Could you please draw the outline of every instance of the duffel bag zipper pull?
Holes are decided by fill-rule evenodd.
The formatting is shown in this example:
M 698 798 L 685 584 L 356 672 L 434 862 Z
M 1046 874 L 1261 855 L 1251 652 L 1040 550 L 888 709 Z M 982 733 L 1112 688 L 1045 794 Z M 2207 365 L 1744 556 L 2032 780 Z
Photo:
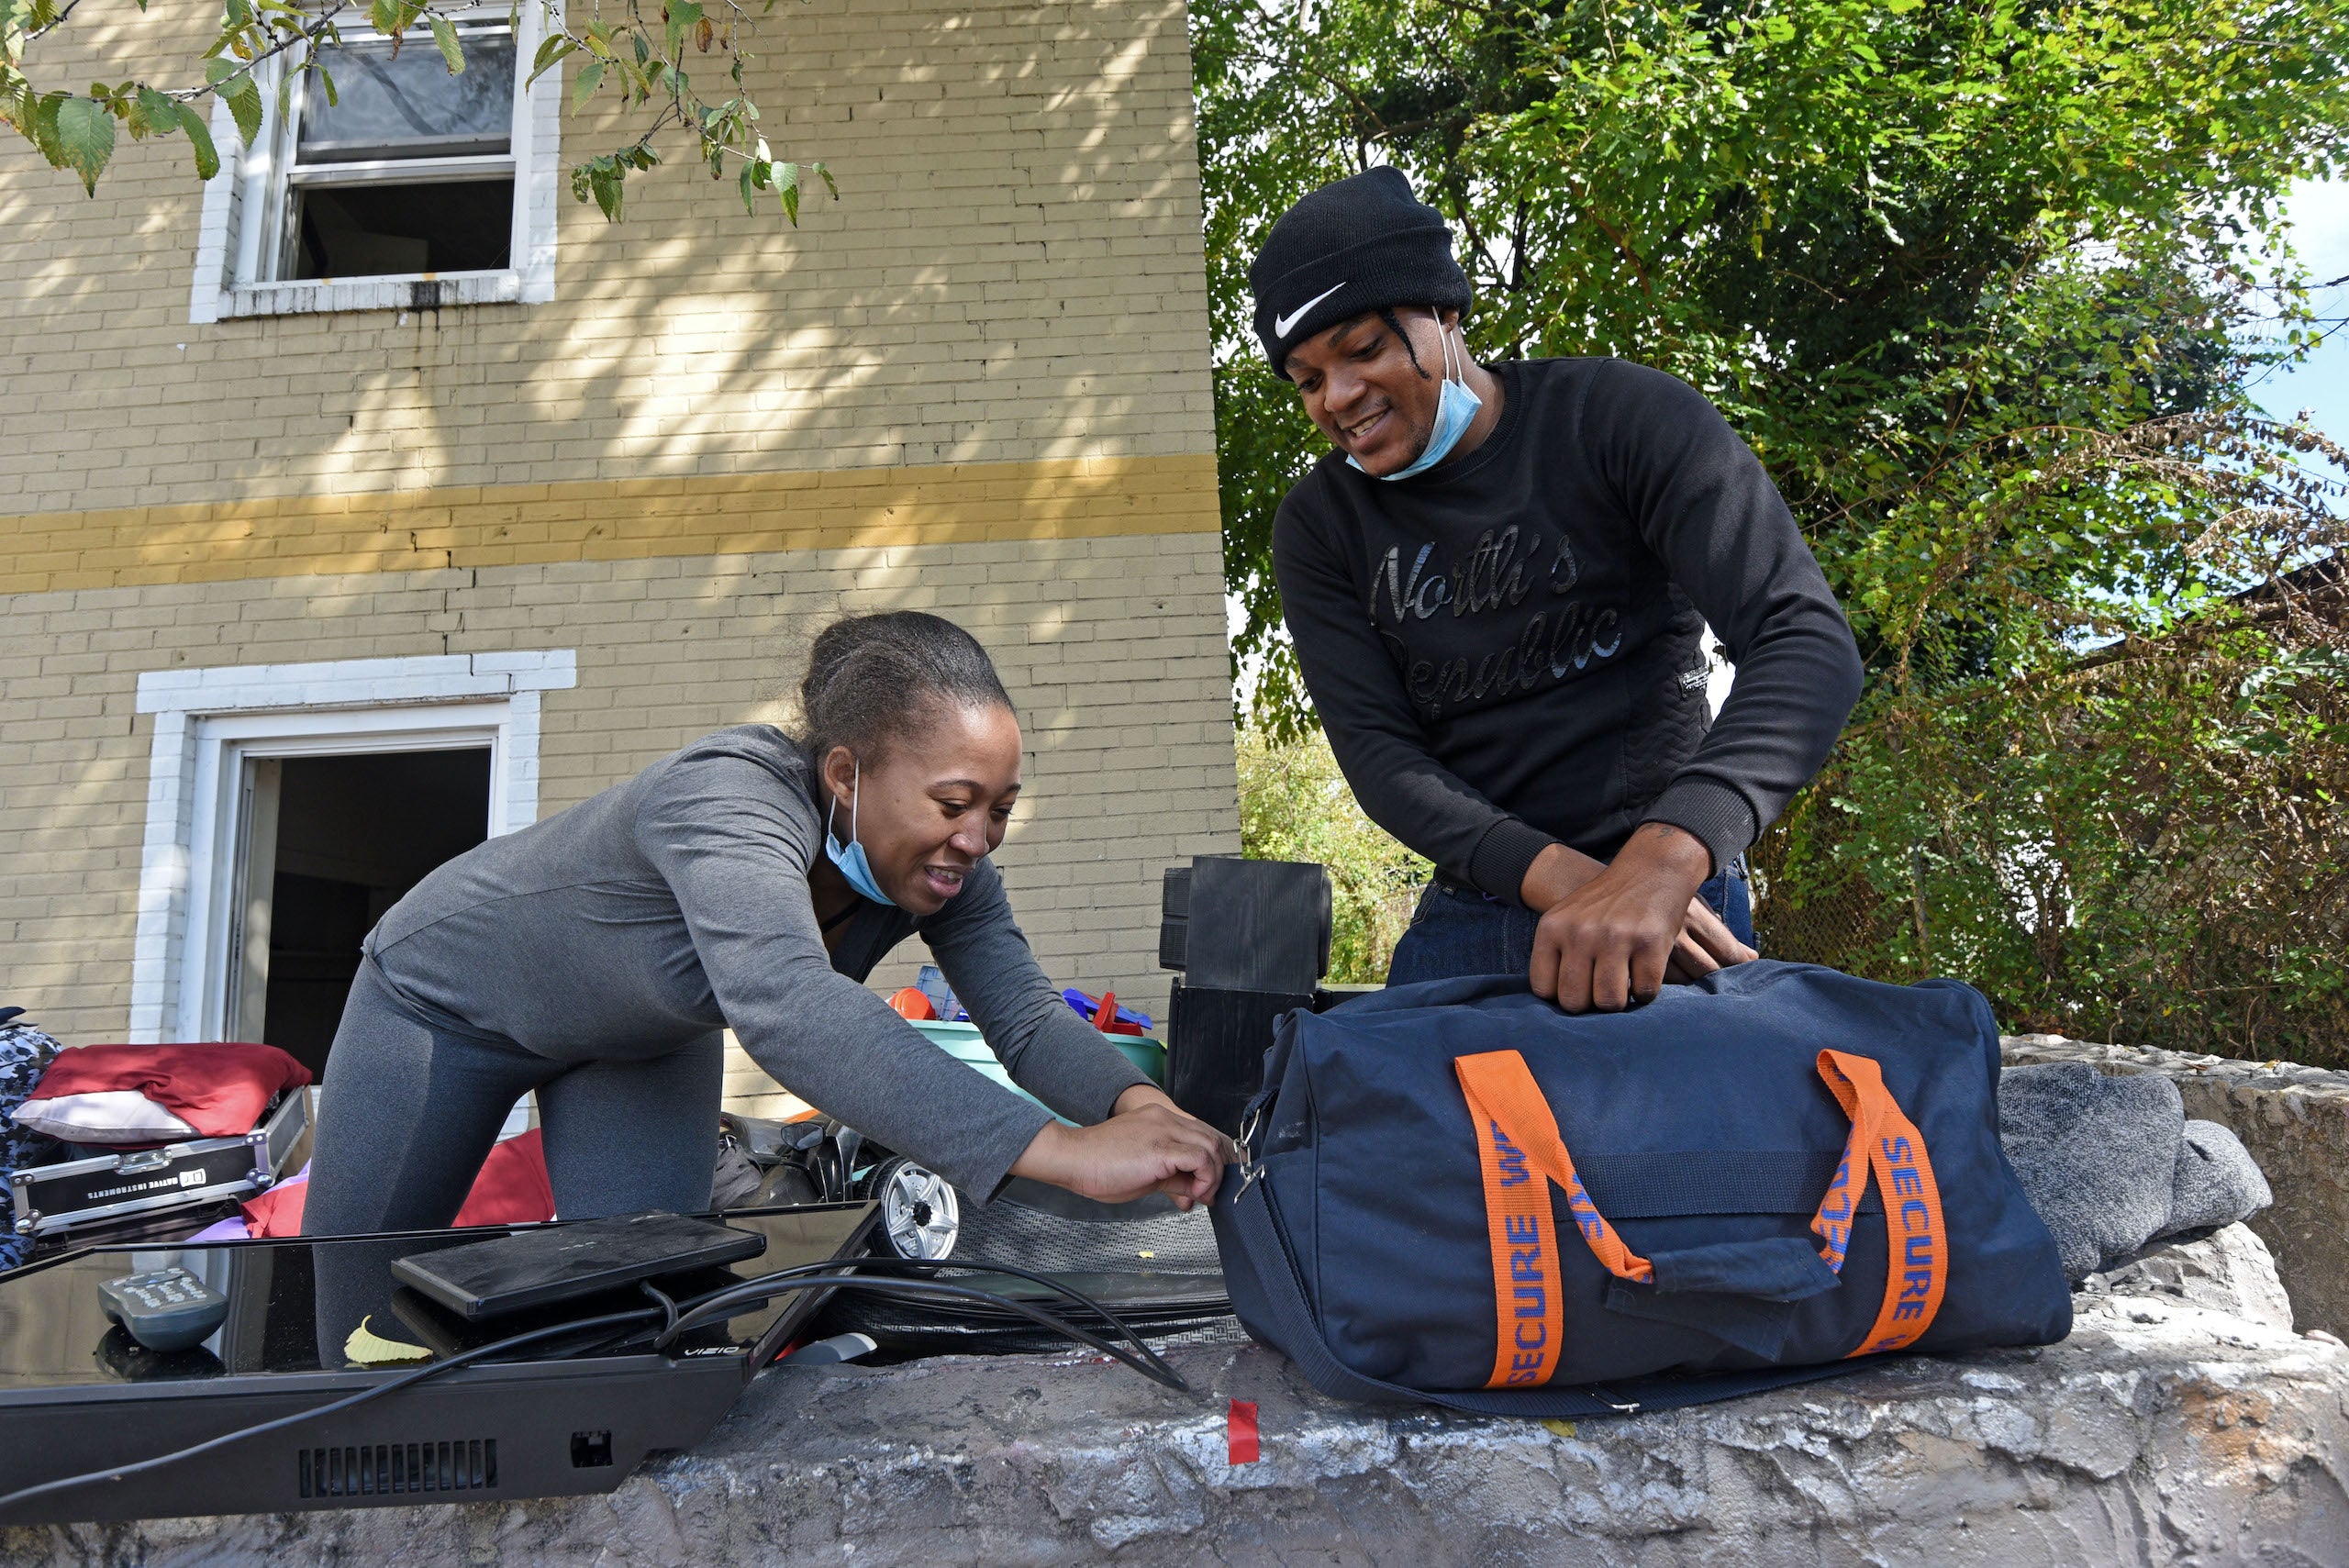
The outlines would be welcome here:
M 1261 1097 L 1250 1106 L 1244 1117 L 1237 1142 L 1241 1155 L 1241 1184 L 1232 1196 L 1235 1204 L 1262 1175 L 1264 1165 L 1256 1151 L 1267 1104 L 1266 1098 Z

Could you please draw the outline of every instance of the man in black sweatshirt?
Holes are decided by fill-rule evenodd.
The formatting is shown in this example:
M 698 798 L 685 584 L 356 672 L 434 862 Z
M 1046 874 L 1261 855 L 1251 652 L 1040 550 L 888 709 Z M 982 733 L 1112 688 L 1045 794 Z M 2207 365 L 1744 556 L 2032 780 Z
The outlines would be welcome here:
M 1303 676 L 1340 763 L 1366 814 L 1439 868 L 1389 972 L 1391 983 L 1525 969 L 1535 990 L 1575 1012 L 1653 998 L 1661 984 L 1753 957 L 1741 856 L 1825 759 L 1859 693 L 1862 673 L 1853 637 L 1801 533 L 1758 462 L 1703 395 L 1667 373 L 1609 358 L 1475 363 L 1459 331 L 1471 295 L 1441 216 L 1417 201 L 1400 172 L 1381 167 L 1309 194 L 1276 223 L 1251 272 L 1260 342 L 1334 449 L 1283 500 L 1274 531 L 1275 569 Z M 1726 704 L 1709 724 L 1702 628 L 1709 622 L 1737 669 Z

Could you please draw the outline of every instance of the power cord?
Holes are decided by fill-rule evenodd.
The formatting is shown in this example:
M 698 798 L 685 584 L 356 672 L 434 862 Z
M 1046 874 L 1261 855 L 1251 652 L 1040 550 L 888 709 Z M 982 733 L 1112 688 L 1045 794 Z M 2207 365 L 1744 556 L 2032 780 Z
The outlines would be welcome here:
M 675 1300 L 661 1290 L 649 1280 L 640 1282 L 640 1290 L 657 1303 L 664 1315 L 663 1333 L 675 1329 L 680 1315 L 680 1308 Z
M 949 1272 L 1000 1274 L 1026 1280 L 1089 1310 L 1146 1351 L 1148 1347 L 1131 1329 L 1105 1307 L 1059 1280 L 1015 1266 L 977 1260 L 909 1260 L 883 1255 L 846 1261 L 835 1259 L 814 1264 L 798 1265 L 743 1280 L 680 1303 L 683 1313 L 722 1303 L 761 1299 L 756 1292 L 767 1283 L 840 1273 L 859 1278 L 862 1272 L 890 1270 L 930 1276 Z M 674 1322 L 663 1329 L 663 1345 L 680 1330 Z M 999 1305 L 1005 1299 L 989 1294 L 988 1303 Z
M 732 1314 L 732 1309 L 792 1291 L 818 1288 L 846 1288 L 903 1298 L 966 1301 L 1013 1313 L 1053 1332 L 1107 1354 L 1157 1385 L 1185 1395 L 1193 1392 L 1186 1381 L 1129 1325 L 1100 1304 L 1056 1280 L 1016 1267 L 972 1260 L 860 1260 L 855 1268 L 928 1275 L 949 1270 L 996 1273 L 1028 1280 L 1087 1310 L 1120 1335 L 1132 1348 L 1113 1342 L 1027 1301 L 928 1277 L 891 1278 L 886 1272 L 844 1272 L 832 1262 L 778 1271 L 683 1303 L 680 1316 L 653 1342 L 661 1349 L 689 1329 Z
M 628 1323 L 658 1315 L 660 1308 L 648 1307 L 538 1329 L 497 1340 L 434 1362 L 340 1400 L 227 1433 L 150 1459 L 54 1480 L 0 1496 L 0 1516 L 24 1502 L 101 1482 L 116 1481 L 155 1470 L 242 1440 L 340 1413 L 490 1356 L 582 1331 Z

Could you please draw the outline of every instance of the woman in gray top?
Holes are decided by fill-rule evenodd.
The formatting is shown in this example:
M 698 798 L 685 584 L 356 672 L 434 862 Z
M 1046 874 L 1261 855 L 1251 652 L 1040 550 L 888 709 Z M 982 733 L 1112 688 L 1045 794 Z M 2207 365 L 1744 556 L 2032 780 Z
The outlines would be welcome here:
M 321 1235 L 444 1226 L 453 1218 L 513 1103 L 536 1090 L 555 1204 L 564 1218 L 708 1207 L 725 1026 L 776 1081 L 872 1138 L 931 1167 L 982 1203 L 1013 1173 L 1115 1203 L 1162 1191 L 1186 1208 L 1211 1194 L 1230 1150 L 1220 1133 L 1183 1113 L 1063 1003 L 1034 962 L 991 862 L 1019 787 L 1020 729 L 990 660 L 971 636 L 937 617 L 906 612 L 842 619 L 818 637 L 803 687 L 807 738 L 752 724 L 714 733 L 589 800 L 441 865 L 390 910 L 369 936 L 326 1074 L 303 1230 Z M 1070 1127 L 938 1051 L 861 984 L 885 952 L 918 931 L 1015 1082 L 1079 1125 Z

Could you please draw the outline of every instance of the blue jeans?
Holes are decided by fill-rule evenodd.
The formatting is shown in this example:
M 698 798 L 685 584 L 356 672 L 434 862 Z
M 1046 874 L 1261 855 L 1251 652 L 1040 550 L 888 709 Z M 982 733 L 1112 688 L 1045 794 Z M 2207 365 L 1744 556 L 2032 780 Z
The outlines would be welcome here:
M 1529 970 L 1539 917 L 1532 910 L 1475 892 L 1432 883 L 1422 895 L 1410 925 L 1397 945 L 1386 983 L 1392 985 L 1462 976 L 1503 973 L 1523 976 Z M 1754 946 L 1750 892 L 1741 859 L 1702 884 L 1698 895 L 1746 946 Z

